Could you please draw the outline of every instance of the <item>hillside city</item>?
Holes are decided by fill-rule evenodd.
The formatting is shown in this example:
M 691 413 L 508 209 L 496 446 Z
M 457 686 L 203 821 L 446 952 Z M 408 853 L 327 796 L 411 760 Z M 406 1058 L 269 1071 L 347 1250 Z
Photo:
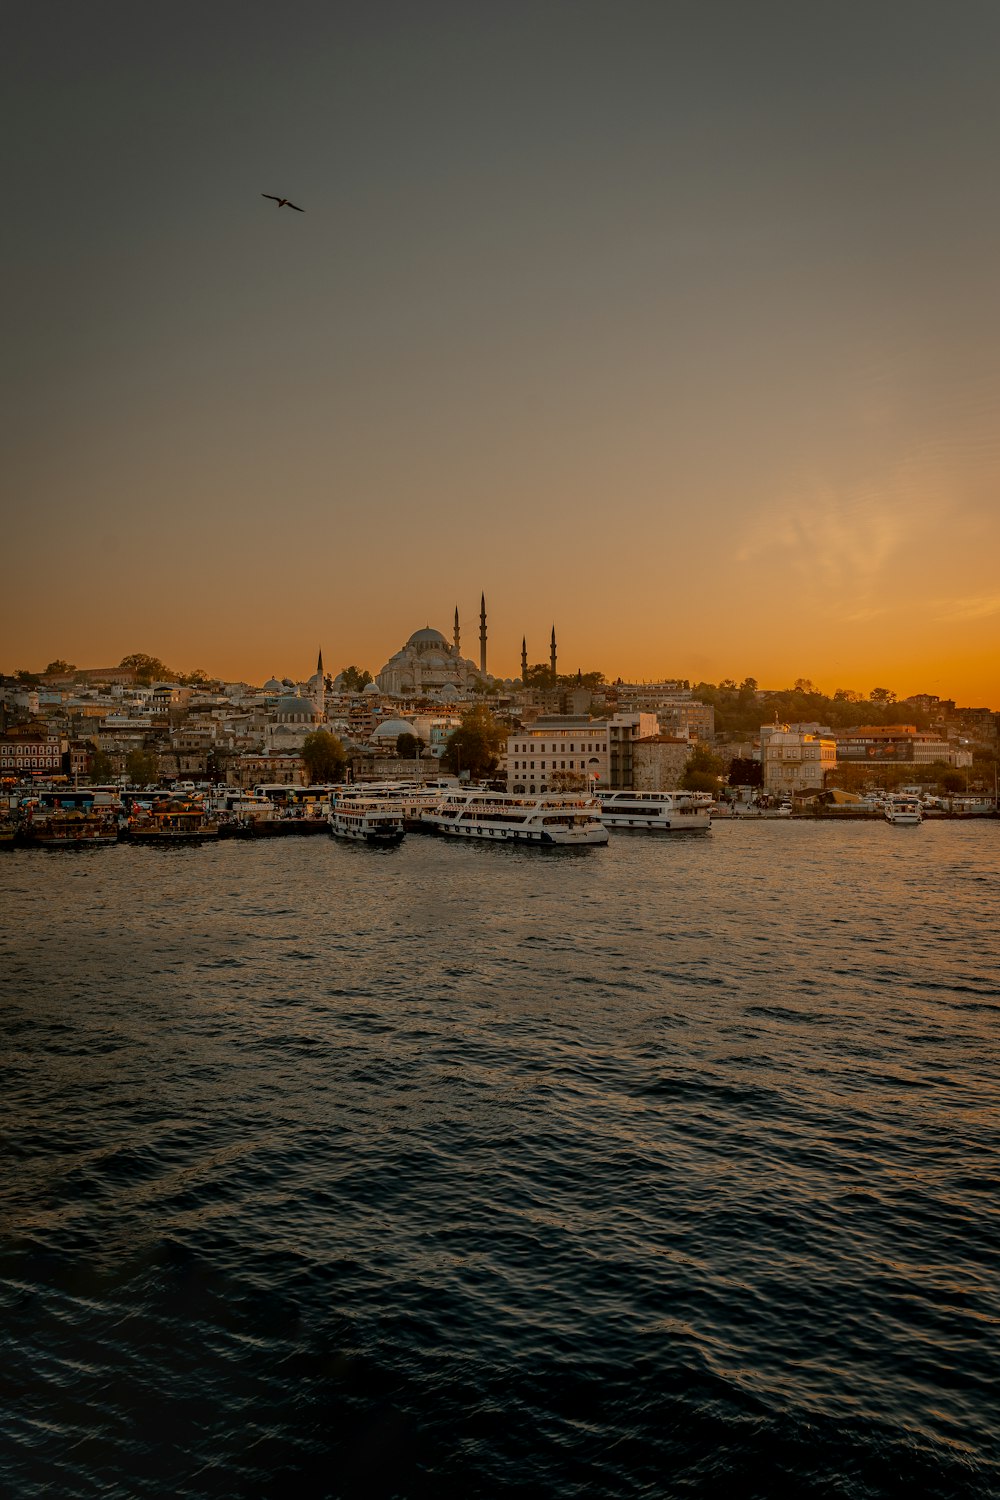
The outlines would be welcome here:
M 521 677 L 501 680 L 487 673 L 484 600 L 478 664 L 462 656 L 457 617 L 453 642 L 428 626 L 416 631 L 376 676 L 353 665 L 329 674 L 321 661 L 309 676 L 272 678 L 260 685 L 214 679 L 204 672 L 174 673 L 159 659 L 136 652 L 113 666 L 81 667 L 64 660 L 0 677 L 0 777 L 9 784 L 69 779 L 76 783 L 295 785 L 342 780 L 428 780 L 446 771 L 464 778 L 488 777 L 512 792 L 568 791 L 589 786 L 657 791 L 681 787 L 729 795 L 727 787 L 750 789 L 755 798 L 835 798 L 912 783 L 940 794 L 996 794 L 999 713 L 925 693 L 898 701 L 889 688 L 823 694 L 803 678 L 787 689 L 764 688 L 751 678 L 712 684 L 677 678 L 648 682 L 608 681 L 601 672 L 559 673 L 554 629 L 548 662 L 529 666 L 523 642 Z

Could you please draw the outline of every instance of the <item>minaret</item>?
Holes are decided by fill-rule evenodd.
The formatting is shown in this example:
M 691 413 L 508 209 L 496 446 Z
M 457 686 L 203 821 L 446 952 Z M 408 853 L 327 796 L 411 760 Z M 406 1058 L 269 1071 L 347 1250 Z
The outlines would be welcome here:
M 557 680 L 557 654 L 555 628 L 553 624 L 551 635 L 550 658 L 551 686 L 555 688 Z
M 320 718 L 325 717 L 325 678 L 324 674 L 322 652 L 320 647 L 318 656 L 317 669 L 317 687 L 314 700 L 315 709 Z
M 480 628 L 480 674 L 485 678 L 487 674 L 487 634 L 485 596 L 483 592 L 481 599 Z
M 528 669 L 526 645 L 526 637 L 522 637 L 521 667 L 521 679 L 523 688 L 527 686 L 527 675 Z
M 454 619 L 454 646 L 456 657 L 461 657 L 460 644 L 460 631 L 459 612 L 456 604 Z

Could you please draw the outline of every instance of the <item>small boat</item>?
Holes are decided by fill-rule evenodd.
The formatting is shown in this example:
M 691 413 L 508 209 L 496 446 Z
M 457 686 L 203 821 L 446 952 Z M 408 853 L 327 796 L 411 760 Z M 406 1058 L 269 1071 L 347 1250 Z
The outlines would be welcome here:
M 91 790 L 68 789 L 63 791 L 40 791 L 26 808 L 23 829 L 25 841 L 34 846 L 63 849 L 91 847 L 117 843 L 119 834 L 118 823 L 119 804 L 108 800 L 98 803 L 98 794 Z
M 915 826 L 921 824 L 923 815 L 920 802 L 917 798 L 902 796 L 891 796 L 886 799 L 884 806 L 884 819 L 891 824 L 899 826 Z
M 184 799 L 165 799 L 154 802 L 147 810 L 135 807 L 125 832 L 130 842 L 161 845 L 192 844 L 219 836 L 219 823 L 210 814 L 203 803 Z
M 332 835 L 337 838 L 374 845 L 387 846 L 396 845 L 402 841 L 405 832 L 400 809 L 377 802 L 358 799 L 346 801 L 335 806 L 329 816 L 329 825 Z

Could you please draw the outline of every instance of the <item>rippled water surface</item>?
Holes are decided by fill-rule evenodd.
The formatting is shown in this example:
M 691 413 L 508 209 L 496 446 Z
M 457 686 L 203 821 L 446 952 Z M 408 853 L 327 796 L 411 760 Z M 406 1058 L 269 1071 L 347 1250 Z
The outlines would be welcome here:
M 0 857 L 4 1166 L 0 1190 L 3 1356 L 0 1366 L 0 1489 L 14 1496 L 651 1496 L 984 1497 L 1000 1493 L 1000 938 L 1000 826 L 942 823 L 914 829 L 798 824 L 717 825 L 706 837 L 614 837 L 607 849 L 565 853 L 458 845 L 415 837 L 389 853 L 310 839 L 160 851 L 14 852 Z

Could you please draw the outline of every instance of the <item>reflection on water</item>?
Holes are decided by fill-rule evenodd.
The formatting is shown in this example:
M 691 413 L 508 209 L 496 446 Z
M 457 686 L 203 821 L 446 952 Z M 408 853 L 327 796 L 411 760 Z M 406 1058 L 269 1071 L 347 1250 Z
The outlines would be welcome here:
M 613 839 L 607 849 L 565 856 L 412 839 L 388 854 L 311 839 L 160 852 L 123 847 L 77 855 L 22 852 L 1 859 L 5 1171 L 0 1193 L 4 1329 L 2 1478 L 19 1495 L 760 1494 L 986 1496 L 1000 1486 L 996 1441 L 998 1272 L 998 841 L 993 825 L 827 826 L 720 825 L 702 839 Z

